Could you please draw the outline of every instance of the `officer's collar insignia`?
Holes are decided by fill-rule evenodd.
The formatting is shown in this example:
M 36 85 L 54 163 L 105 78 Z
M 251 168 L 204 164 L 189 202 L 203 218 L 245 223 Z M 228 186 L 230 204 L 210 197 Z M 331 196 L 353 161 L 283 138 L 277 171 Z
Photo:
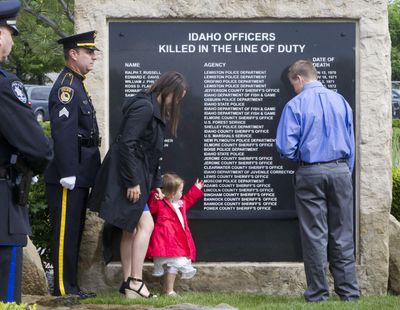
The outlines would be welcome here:
M 11 83 L 11 88 L 14 94 L 22 103 L 27 104 L 28 101 L 23 84 L 19 81 L 15 81 Z
M 68 104 L 72 99 L 74 94 L 74 90 L 71 88 L 67 86 L 62 86 L 64 87 L 60 87 L 58 91 L 58 97 L 61 103 L 66 104 Z
M 59 117 L 60 117 L 64 116 L 68 118 L 69 116 L 69 111 L 65 108 L 67 107 L 63 107 L 59 112 Z

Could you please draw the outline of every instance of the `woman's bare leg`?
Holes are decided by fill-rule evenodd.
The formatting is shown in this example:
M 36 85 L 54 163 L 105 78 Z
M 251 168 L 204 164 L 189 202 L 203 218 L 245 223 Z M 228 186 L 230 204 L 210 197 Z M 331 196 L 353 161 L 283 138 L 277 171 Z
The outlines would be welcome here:
M 123 230 L 120 245 L 120 254 L 122 267 L 123 277 L 123 281 L 126 281 L 127 279 L 131 274 L 131 268 L 132 262 L 131 258 L 132 252 L 132 245 L 134 236 L 136 232 L 136 228 L 133 233 Z
M 133 239 L 131 250 L 131 277 L 139 279 L 142 279 L 144 259 L 147 252 L 149 242 L 152 232 L 154 228 L 154 222 L 150 212 L 145 210 L 142 215 L 136 228 L 136 232 Z M 131 281 L 129 286 L 133 289 L 138 290 L 142 283 L 137 281 Z M 143 287 L 140 293 L 146 296 L 150 293 L 149 292 L 146 286 Z

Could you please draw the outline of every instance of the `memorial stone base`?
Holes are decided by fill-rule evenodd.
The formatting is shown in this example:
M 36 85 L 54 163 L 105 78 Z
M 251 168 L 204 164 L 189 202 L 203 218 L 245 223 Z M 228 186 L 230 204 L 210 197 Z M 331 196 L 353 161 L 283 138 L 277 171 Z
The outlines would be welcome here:
M 197 270 L 196 276 L 189 280 L 181 280 L 178 275 L 175 288 L 176 292 L 213 292 L 236 293 L 247 293 L 271 295 L 302 296 L 306 287 L 306 281 L 304 272 L 303 263 L 250 263 L 243 262 L 241 263 L 195 263 L 194 266 Z M 107 266 L 101 265 L 96 274 L 96 284 L 91 277 L 80 277 L 81 286 L 88 290 L 95 291 L 117 291 L 121 285 L 122 279 L 122 272 L 120 263 L 109 263 Z M 145 263 L 144 269 L 143 278 L 150 290 L 161 291 L 161 278 L 157 278 L 152 276 L 153 267 L 152 263 Z M 374 295 L 374 293 L 368 286 L 368 281 L 366 278 L 366 271 L 358 265 L 357 269 L 359 273 L 360 286 L 363 295 Z M 330 274 L 328 280 L 330 287 L 331 295 L 334 295 L 332 278 Z
M 198 262 L 193 265 L 197 268 L 197 274 L 191 280 L 183 280 L 177 279 L 176 286 L 176 291 L 215 292 L 234 292 L 253 293 L 269 295 L 284 295 L 299 296 L 303 294 L 306 284 L 303 262 L 256 263 L 252 262 L 230 263 L 206 263 Z M 94 213 L 89 212 L 83 237 L 79 260 L 79 268 L 78 279 L 81 289 L 98 292 L 103 291 L 118 291 L 122 281 L 122 271 L 120 262 L 112 262 L 105 265 L 102 256 L 102 245 L 101 234 L 103 223 Z M 379 254 L 383 259 L 380 266 L 357 265 L 360 287 L 362 295 L 383 295 L 387 293 L 387 286 L 381 284 L 387 282 L 387 275 L 382 269 L 386 266 L 386 259 L 378 250 L 376 255 L 371 255 L 372 259 Z M 153 268 L 151 262 L 147 262 L 144 267 L 143 278 L 150 289 L 161 290 L 161 280 L 151 275 Z M 333 283 L 330 275 L 328 280 L 333 293 Z

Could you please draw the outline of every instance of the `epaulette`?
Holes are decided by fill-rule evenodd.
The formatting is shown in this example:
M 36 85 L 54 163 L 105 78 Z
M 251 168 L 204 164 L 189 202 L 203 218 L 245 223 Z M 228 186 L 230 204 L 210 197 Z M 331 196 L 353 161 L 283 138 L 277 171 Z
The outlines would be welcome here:
M 17 77 L 13 74 L 5 70 L 1 69 L 0 70 L 0 76 L 3 77 L 7 78 L 9 79 Z
M 64 76 L 61 81 L 61 85 L 64 85 L 71 86 L 73 82 L 74 77 L 72 73 L 70 72 L 66 72 L 64 75 Z

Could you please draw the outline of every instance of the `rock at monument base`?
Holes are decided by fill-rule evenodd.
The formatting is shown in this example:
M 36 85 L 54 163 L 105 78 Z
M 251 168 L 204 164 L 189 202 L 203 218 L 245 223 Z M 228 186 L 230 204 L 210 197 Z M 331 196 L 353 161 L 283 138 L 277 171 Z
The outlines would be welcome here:
M 41 260 L 36 248 L 28 237 L 28 242 L 27 246 L 23 250 L 23 263 L 22 286 L 22 294 L 33 295 L 48 295 L 49 291 L 47 279 L 42 265 Z
M 389 244 L 389 251 L 390 255 L 389 264 L 389 290 L 396 294 L 400 294 L 400 222 L 396 220 L 394 216 L 390 215 L 390 226 L 389 231 L 390 235 Z

